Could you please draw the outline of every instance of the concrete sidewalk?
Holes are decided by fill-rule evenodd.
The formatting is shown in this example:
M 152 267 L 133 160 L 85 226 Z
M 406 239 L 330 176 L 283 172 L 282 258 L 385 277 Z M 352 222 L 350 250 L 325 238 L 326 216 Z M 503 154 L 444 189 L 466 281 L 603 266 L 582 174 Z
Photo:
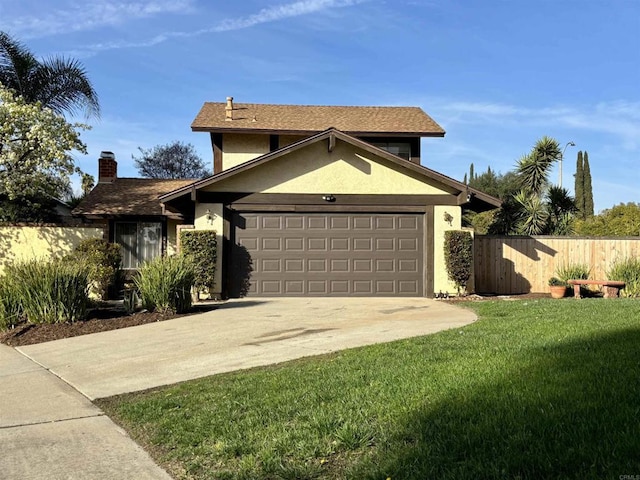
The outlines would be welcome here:
M 10 347 L 0 344 L 0 443 L 2 450 L 0 457 L 0 477 L 8 479 L 45 479 L 49 480 L 66 479 L 171 479 L 169 475 L 154 463 L 147 453 L 85 397 L 51 373 Z
M 90 399 L 100 398 L 225 372 L 281 362 L 302 357 L 327 353 L 343 349 L 423 335 L 468 324 L 476 319 L 473 312 L 444 303 L 422 298 L 263 298 L 255 300 L 236 300 L 221 304 L 218 309 L 205 313 L 162 322 L 22 347 L 19 350 L 63 379 Z

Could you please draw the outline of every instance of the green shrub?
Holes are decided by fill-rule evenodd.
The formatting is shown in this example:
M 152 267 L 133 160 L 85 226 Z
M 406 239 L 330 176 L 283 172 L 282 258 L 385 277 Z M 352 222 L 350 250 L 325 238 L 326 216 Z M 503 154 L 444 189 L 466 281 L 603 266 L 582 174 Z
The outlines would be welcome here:
M 215 231 L 207 230 L 186 230 L 181 232 L 180 242 L 183 254 L 191 259 L 194 267 L 195 277 L 194 287 L 199 291 L 206 289 L 211 291 L 214 285 L 214 280 L 216 268 L 217 252 L 217 237 Z
M 466 292 L 466 288 L 472 272 L 473 256 L 473 240 L 470 232 L 462 231 L 446 231 L 444 249 L 446 267 L 449 279 L 455 283 L 458 293 Z
M 115 283 L 120 267 L 122 258 L 119 245 L 110 243 L 100 238 L 95 238 L 82 241 L 67 259 L 85 263 L 88 268 L 91 292 L 102 299 L 106 298 L 109 287 Z
M 191 291 L 195 278 L 194 268 L 191 260 L 182 255 L 166 257 L 158 257 L 151 261 L 143 264 L 134 280 L 136 286 L 140 292 L 144 308 L 153 311 L 180 313 L 187 311 L 192 306 Z
M 620 292 L 620 296 L 637 298 L 640 297 L 640 258 L 633 257 L 617 260 L 612 264 L 611 268 L 607 273 L 608 279 L 614 281 L 621 281 L 625 282 L 625 288 Z
M 13 328 L 21 322 L 23 318 L 21 305 L 19 297 L 19 292 L 16 291 L 15 285 L 11 278 L 6 276 L 4 277 L 0 277 L 0 331 L 1 331 Z
M 551 286 L 562 286 L 566 287 L 567 285 L 567 283 L 559 278 L 555 277 L 551 277 L 548 281 L 548 285 Z
M 588 279 L 590 274 L 590 268 L 587 264 L 575 263 L 565 263 L 556 269 L 556 276 L 566 284 L 568 280 L 573 279 Z
M 6 275 L 12 279 L 12 285 L 11 290 L 17 297 L 27 321 L 31 323 L 59 323 L 80 321 L 85 318 L 88 304 L 88 271 L 86 266 L 74 262 L 32 260 L 6 266 Z

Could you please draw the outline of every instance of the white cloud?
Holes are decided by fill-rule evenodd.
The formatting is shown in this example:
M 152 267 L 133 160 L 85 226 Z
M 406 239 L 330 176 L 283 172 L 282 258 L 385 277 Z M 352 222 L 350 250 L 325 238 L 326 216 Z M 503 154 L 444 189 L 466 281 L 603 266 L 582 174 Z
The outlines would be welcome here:
M 261 24 L 268 23 L 330 9 L 337 9 L 359 4 L 369 0 L 302 0 L 294 2 L 265 8 L 256 13 L 243 17 L 225 19 L 211 27 L 187 32 L 179 31 L 168 31 L 147 39 L 136 41 L 108 42 L 90 45 L 81 50 L 77 50 L 69 53 L 80 57 L 93 55 L 101 51 L 125 48 L 140 48 L 154 46 L 173 38 L 186 38 L 199 36 L 212 33 L 219 33 L 249 28 Z
M 323 10 L 351 6 L 362 2 L 364 0 L 301 0 L 289 4 L 277 5 L 262 9 L 258 13 L 247 16 L 234 19 L 226 19 L 211 30 L 219 32 L 248 28 L 260 24 L 308 14 Z
M 193 0 L 160 0 L 129 2 L 92 1 L 80 2 L 74 0 L 65 7 L 39 14 L 32 12 L 28 15 L 19 16 L 10 21 L 4 21 L 0 20 L 0 29 L 7 31 L 23 39 L 33 38 L 72 32 L 89 30 L 99 27 L 117 25 L 135 19 L 147 18 L 156 15 L 168 13 L 186 13 L 193 10 Z
M 609 134 L 619 138 L 624 148 L 631 150 L 640 149 L 640 102 L 613 101 L 578 107 L 560 106 L 530 108 L 498 103 L 433 101 L 428 103 L 430 112 L 437 114 L 438 119 L 449 128 L 454 124 L 477 125 L 495 124 L 501 126 L 540 126 L 572 129 Z

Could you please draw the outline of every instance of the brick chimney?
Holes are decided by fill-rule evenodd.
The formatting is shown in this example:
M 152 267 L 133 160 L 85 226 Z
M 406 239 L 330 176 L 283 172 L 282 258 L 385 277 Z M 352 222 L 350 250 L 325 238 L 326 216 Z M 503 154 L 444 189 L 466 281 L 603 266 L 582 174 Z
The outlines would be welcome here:
M 228 97 L 226 98 L 225 117 L 225 121 L 232 121 L 233 119 L 233 97 Z
M 98 172 L 98 183 L 109 183 L 114 181 L 117 177 L 117 162 L 114 153 L 109 151 L 102 151 L 100 154 Z

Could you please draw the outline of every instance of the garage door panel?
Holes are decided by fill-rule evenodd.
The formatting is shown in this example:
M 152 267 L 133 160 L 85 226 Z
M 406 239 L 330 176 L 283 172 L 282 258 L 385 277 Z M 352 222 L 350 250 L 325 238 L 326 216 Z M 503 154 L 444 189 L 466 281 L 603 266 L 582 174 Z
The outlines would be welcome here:
M 372 218 L 369 216 L 354 216 L 353 219 L 353 228 L 356 229 L 362 229 L 371 230 L 372 228 Z
M 282 251 L 281 238 L 270 238 L 266 237 L 262 239 L 262 250 L 265 251 Z
M 344 216 L 342 217 L 338 217 L 332 216 L 330 220 L 331 229 L 349 229 L 350 221 L 349 223 L 349 218 Z
M 285 226 L 287 230 L 300 229 L 304 228 L 304 217 L 300 215 L 292 216 L 294 215 L 285 217 Z
M 349 259 L 330 259 L 330 268 L 332 272 L 340 273 L 349 272 L 351 271 L 350 267 L 350 263 Z
M 380 216 L 376 216 L 374 220 L 375 220 L 375 228 L 378 229 L 394 229 L 395 227 L 395 217 L 384 216 L 384 217 Z
M 304 239 L 301 237 L 295 237 L 293 238 L 285 238 L 285 247 L 288 252 L 293 251 L 303 251 L 304 249 Z
M 419 284 L 415 281 L 400 281 L 398 283 L 399 289 L 398 293 L 403 294 L 414 295 L 418 295 L 419 289 Z
M 311 251 L 321 251 L 326 252 L 327 250 L 328 239 L 326 238 L 309 238 L 308 241 L 308 250 Z
M 353 241 L 353 250 L 356 251 L 364 251 L 368 252 L 372 251 L 372 238 L 354 238 Z
M 260 217 L 262 222 L 262 229 L 269 230 L 282 230 L 283 227 L 282 222 L 283 219 L 280 217 L 268 216 Z
M 424 260 L 421 248 L 423 241 L 423 216 L 418 214 L 401 214 L 289 213 L 236 213 L 233 219 L 233 239 L 235 247 L 232 253 L 232 271 L 238 278 L 231 277 L 231 283 L 247 284 L 244 289 L 230 286 L 230 292 L 240 292 L 257 296 L 279 295 L 319 296 L 336 295 L 349 296 L 392 295 L 421 296 L 423 292 L 423 276 Z
M 327 228 L 327 218 L 324 216 L 309 216 L 308 218 L 307 216 L 308 228 L 311 229 L 321 229 L 326 230 Z
M 331 238 L 330 241 L 331 249 L 334 251 L 349 251 L 349 246 L 350 242 L 349 238 L 345 237 L 340 237 L 342 238 Z

